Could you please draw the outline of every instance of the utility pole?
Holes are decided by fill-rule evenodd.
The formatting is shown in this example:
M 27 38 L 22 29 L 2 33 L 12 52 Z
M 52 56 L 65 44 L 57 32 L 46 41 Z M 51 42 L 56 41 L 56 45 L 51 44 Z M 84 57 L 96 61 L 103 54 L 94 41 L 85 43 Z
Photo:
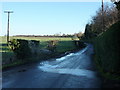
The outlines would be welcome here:
M 104 5 L 103 0 L 102 1 L 102 14 L 104 10 Z
M 9 23 L 10 13 L 13 13 L 13 11 L 5 11 L 3 12 L 8 14 L 8 18 L 7 31 L 7 45 L 9 42 Z
M 102 33 L 104 30 L 104 5 L 103 0 L 102 1 Z

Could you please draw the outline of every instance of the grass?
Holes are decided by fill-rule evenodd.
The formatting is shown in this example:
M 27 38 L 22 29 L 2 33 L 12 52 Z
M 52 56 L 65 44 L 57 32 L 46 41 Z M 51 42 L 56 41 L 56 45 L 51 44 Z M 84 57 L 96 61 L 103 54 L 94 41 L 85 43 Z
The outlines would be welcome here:
M 62 53 L 68 51 L 70 51 L 76 49 L 76 48 L 73 41 L 60 41 L 57 46 L 57 52 Z
M 60 45 L 61 46 L 63 47 L 64 43 L 65 43 L 65 46 L 66 46 L 66 45 L 68 46 L 74 46 L 70 44 L 73 44 L 71 38 L 64 38 L 62 37 L 60 38 L 59 37 L 57 38 L 57 37 L 12 37 L 11 35 L 10 39 L 38 40 L 37 41 L 40 41 L 40 46 L 41 48 L 46 48 L 46 47 L 48 43 L 46 42 L 51 40 L 57 40 L 61 42 L 59 44 L 62 44 Z M 0 53 L 2 51 L 2 52 L 9 51 L 9 48 L 6 46 L 6 37 L 5 36 L 0 36 Z M 68 42 L 68 45 L 67 45 L 67 42 Z M 61 43 L 62 41 L 63 43 Z M 67 48 L 67 47 L 64 47 Z M 71 42 L 69 43 L 69 42 Z M 65 41 L 66 41 L 66 42 Z M 63 51 L 63 50 L 62 50 Z
M 72 42 L 71 38 L 58 38 L 54 37 L 56 38 L 52 37 L 48 38 L 49 37 L 10 37 L 10 39 L 20 39 L 31 40 L 35 40 L 40 41 L 40 49 L 44 49 L 47 48 L 48 42 L 48 41 L 53 40 L 58 40 L 59 42 L 57 43 L 56 52 L 52 54 L 47 54 L 39 53 L 39 55 L 37 57 L 33 58 L 28 58 L 25 60 L 21 60 L 23 61 L 19 60 L 14 61 L 11 63 L 3 65 L 3 68 L 9 67 L 22 64 L 26 63 L 31 62 L 49 59 L 59 55 L 59 54 L 64 53 L 68 51 L 74 50 L 76 49 L 76 45 L 75 47 L 73 40 Z M 11 61 L 9 60 L 14 60 L 13 57 L 15 57 L 14 53 L 11 51 L 9 49 L 6 43 L 6 37 L 2 36 L 0 36 L 0 41 L 1 39 L 0 44 L 0 54 L 2 54 L 2 62 L 5 63 Z
M 71 38 L 57 37 L 12 37 L 11 35 L 10 39 L 18 39 L 31 40 L 35 40 L 40 41 L 40 47 L 42 48 L 46 48 L 47 44 L 47 41 L 53 40 L 64 41 L 65 44 L 65 40 L 67 42 L 72 42 Z M 4 36 L 0 36 L 0 44 L 6 44 L 6 37 Z M 4 52 L 5 51 L 9 50 L 7 46 L 0 45 L 0 51 Z M 70 47 L 72 43 L 69 43 L 68 47 L 70 44 Z M 61 44 L 62 44 L 63 43 L 58 43 Z M 63 45 L 61 45 L 61 46 L 62 46 Z
M 37 40 L 43 42 L 52 40 L 65 41 L 71 40 L 71 38 L 67 38 L 61 37 L 62 38 L 58 37 L 11 37 L 11 39 L 19 39 L 32 40 Z
M 120 43 L 119 45 L 120 41 L 120 35 L 119 37 L 120 31 L 120 22 L 117 23 L 113 25 L 105 32 L 93 40 L 92 40 L 94 45 L 95 51 L 95 56 L 94 56 L 96 64 L 97 64 L 99 70 L 102 74 L 104 76 L 109 79 L 114 79 L 119 80 L 120 78 Z

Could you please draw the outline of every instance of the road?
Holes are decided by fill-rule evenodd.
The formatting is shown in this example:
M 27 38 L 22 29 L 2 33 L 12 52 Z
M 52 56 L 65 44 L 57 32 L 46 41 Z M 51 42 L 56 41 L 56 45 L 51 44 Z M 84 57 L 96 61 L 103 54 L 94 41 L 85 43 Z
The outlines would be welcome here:
M 92 59 L 93 51 L 93 46 L 90 44 L 88 44 L 87 47 L 86 47 L 78 52 L 74 53 L 71 53 L 63 57 L 46 61 L 40 63 L 29 65 L 25 65 L 15 68 L 5 71 L 3 71 L 2 76 L 3 74 L 2 81 L 2 87 L 5 88 L 100 88 L 101 86 L 101 80 L 99 76 L 97 70 L 96 72 L 95 66 Z

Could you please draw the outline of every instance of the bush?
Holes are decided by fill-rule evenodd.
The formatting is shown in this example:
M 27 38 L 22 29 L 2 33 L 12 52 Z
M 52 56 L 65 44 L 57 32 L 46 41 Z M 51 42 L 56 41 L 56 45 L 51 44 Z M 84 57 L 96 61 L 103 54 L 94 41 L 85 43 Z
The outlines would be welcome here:
M 120 22 L 117 22 L 117 23 L 113 25 L 104 33 L 95 39 L 93 42 L 95 49 L 95 59 L 100 68 L 102 68 L 102 69 L 104 72 L 108 72 L 112 74 L 120 75 L 120 40 L 119 35 L 120 37 L 119 33 L 120 35 Z
M 47 49 L 53 52 L 57 51 L 56 50 L 56 46 L 58 42 L 57 40 L 52 40 L 48 42 Z
M 76 47 L 79 48 L 84 48 L 86 45 L 85 46 L 84 42 L 80 41 L 72 41 L 74 42 Z
M 39 41 L 34 40 L 30 40 L 29 42 L 28 40 L 28 45 L 31 50 L 32 54 L 33 55 L 37 55 L 39 51 Z
M 10 41 L 9 44 L 10 49 L 13 51 L 18 59 L 23 59 L 31 56 L 31 54 L 32 54 L 30 49 L 28 45 L 28 41 L 26 40 L 16 39 L 14 39 Z
M 35 47 L 39 47 L 39 41 L 34 40 L 30 40 L 35 44 Z
M 78 40 L 80 39 L 76 36 L 78 35 L 75 35 L 70 38 L 73 40 Z
M 9 41 L 9 45 L 8 43 L 10 50 L 15 51 L 18 47 L 19 49 L 20 44 L 19 43 L 16 39 L 12 39 L 14 40 Z

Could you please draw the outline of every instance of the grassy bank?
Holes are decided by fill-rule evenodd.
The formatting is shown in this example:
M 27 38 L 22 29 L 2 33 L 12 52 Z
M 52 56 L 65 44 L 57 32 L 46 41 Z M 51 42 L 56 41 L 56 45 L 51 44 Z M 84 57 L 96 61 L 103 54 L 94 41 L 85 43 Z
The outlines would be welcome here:
M 94 45 L 95 54 L 94 59 L 95 57 L 95 61 L 99 70 L 104 77 L 106 78 L 107 82 L 108 83 L 104 83 L 104 84 L 108 84 L 109 81 L 110 83 L 110 85 L 108 85 L 109 86 L 111 85 L 112 86 L 113 86 L 111 82 L 108 80 L 113 80 L 112 82 L 114 83 L 114 80 L 118 80 L 116 81 L 119 82 L 120 82 L 120 22 L 117 22 L 117 23 L 113 25 L 105 32 L 96 38 L 92 40 Z M 119 83 L 115 84 L 118 85 L 118 84 Z
M 2 38 L 2 41 L 0 43 L 0 54 L 2 54 L 2 62 L 5 63 L 3 62 L 7 63 L 2 66 L 3 69 L 6 68 L 13 66 L 19 65 L 27 63 L 35 62 L 37 61 L 46 60 L 52 58 L 54 58 L 60 56 L 60 55 L 66 53 L 64 52 L 69 52 L 75 50 L 76 50 L 76 45 L 75 47 L 73 40 L 72 42 L 71 38 L 62 38 L 46 37 L 10 37 L 11 39 L 15 38 L 13 39 L 20 39 L 31 40 L 35 40 L 40 41 L 40 42 L 39 46 L 40 45 L 39 49 L 46 49 L 48 44 L 48 41 L 53 40 L 58 40 L 58 42 L 56 48 L 56 52 L 54 53 L 49 54 L 45 53 L 37 53 L 39 54 L 32 58 L 31 57 L 24 60 L 18 60 L 17 58 L 17 61 L 13 52 L 9 50 L 8 46 L 6 44 L 6 37 L 0 37 L 1 40 Z M 12 59 L 12 63 L 8 63 L 11 62 Z

